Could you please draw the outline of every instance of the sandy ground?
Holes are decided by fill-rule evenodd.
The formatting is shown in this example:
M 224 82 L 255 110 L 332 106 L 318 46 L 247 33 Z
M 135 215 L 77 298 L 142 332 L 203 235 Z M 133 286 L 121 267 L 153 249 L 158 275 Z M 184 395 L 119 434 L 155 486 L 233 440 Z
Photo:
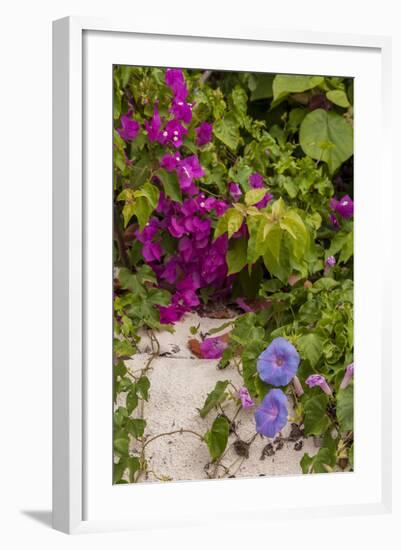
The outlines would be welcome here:
M 305 452 L 316 454 L 317 449 L 312 438 L 305 439 L 293 429 L 290 421 L 274 441 L 258 435 L 245 452 L 249 457 L 239 456 L 237 440 L 250 441 L 255 434 L 253 410 L 247 411 L 242 410 L 236 418 L 236 434 L 230 434 L 228 447 L 218 467 L 211 465 L 207 446 L 191 434 L 185 433 L 161 437 L 148 444 L 147 451 L 148 469 L 152 472 L 145 481 L 155 481 L 155 476 L 170 478 L 174 480 L 197 480 L 212 477 L 245 477 L 265 475 L 285 475 L 301 473 L 299 462 Z M 211 411 L 205 419 L 200 418 L 197 408 L 201 408 L 207 396 L 218 380 L 229 380 L 237 387 L 241 386 L 241 377 L 233 365 L 222 370 L 217 368 L 218 360 L 206 360 L 194 358 L 187 346 L 188 339 L 193 337 L 190 332 L 190 327 L 200 325 L 200 331 L 205 333 L 212 328 L 221 326 L 226 321 L 199 317 L 195 314 L 188 314 L 175 328 L 175 333 L 161 332 L 157 334 L 160 345 L 160 353 L 167 354 L 154 360 L 148 376 L 151 382 L 150 399 L 145 405 L 144 416 L 147 421 L 146 435 L 148 439 L 158 434 L 185 428 L 204 434 L 215 418 L 215 411 Z M 144 334 L 140 346 L 140 352 L 127 363 L 134 371 L 146 365 L 151 349 L 149 338 Z M 222 406 L 228 417 L 233 418 L 238 406 L 230 400 Z

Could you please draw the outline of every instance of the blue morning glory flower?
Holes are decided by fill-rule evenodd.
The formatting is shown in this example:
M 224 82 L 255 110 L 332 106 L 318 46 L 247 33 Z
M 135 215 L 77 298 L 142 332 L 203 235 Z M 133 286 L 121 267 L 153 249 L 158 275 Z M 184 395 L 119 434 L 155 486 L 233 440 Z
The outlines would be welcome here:
M 272 389 L 267 394 L 260 405 L 256 410 L 254 414 L 256 423 L 256 431 L 265 436 L 273 438 L 286 424 L 288 416 L 287 403 L 287 398 L 281 389 Z
M 289 341 L 282 337 L 279 337 L 274 339 L 268 347 L 262 352 L 257 361 L 257 370 L 261 379 L 265 382 L 277 386 L 285 386 L 292 380 L 297 371 L 300 361 L 300 357 L 295 347 Z

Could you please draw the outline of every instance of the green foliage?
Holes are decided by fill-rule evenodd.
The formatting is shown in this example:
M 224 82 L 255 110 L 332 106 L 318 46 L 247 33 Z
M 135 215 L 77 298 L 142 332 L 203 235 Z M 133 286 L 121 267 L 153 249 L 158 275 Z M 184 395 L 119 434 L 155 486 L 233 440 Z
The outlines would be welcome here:
M 326 162 L 328 166 L 330 173 L 334 173 L 341 165 L 345 161 L 353 154 L 353 131 L 351 126 L 340 114 L 333 112 L 328 112 L 322 109 L 316 109 L 307 115 L 303 120 L 300 127 L 300 143 L 302 148 L 305 153 L 314 159 Z
M 300 464 L 304 473 L 333 471 L 344 458 L 353 468 L 353 386 L 338 390 L 346 367 L 353 357 L 353 222 L 338 216 L 339 228 L 329 222 L 330 198 L 352 193 L 352 178 L 349 174 L 353 151 L 353 81 L 349 78 L 299 75 L 233 73 L 213 71 L 205 81 L 198 70 L 184 71 L 193 107 L 193 118 L 180 148 L 176 150 L 148 140 L 143 123 L 151 119 L 156 101 L 162 121 L 170 117 L 171 90 L 165 85 L 165 69 L 117 66 L 114 70 L 113 102 L 114 194 L 114 343 L 113 388 L 115 404 L 114 419 L 114 483 L 136 482 L 147 466 L 139 450 L 146 440 L 146 418 L 141 418 L 142 404 L 152 395 L 146 366 L 132 373 L 126 361 L 136 353 L 141 330 L 174 330 L 170 326 L 160 324 L 159 306 L 169 306 L 175 285 L 160 284 L 152 268 L 143 259 L 141 242 L 135 237 L 137 229 L 143 230 L 151 218 L 163 216 L 157 208 L 161 192 L 179 205 L 187 198 L 175 172 L 162 168 L 160 162 L 165 152 L 197 156 L 205 175 L 196 182 L 205 195 L 229 203 L 229 208 L 219 217 L 213 209 L 209 214 L 215 238 L 226 235 L 228 239 L 226 262 L 233 287 L 231 302 L 239 297 L 256 302 L 258 311 L 242 315 L 222 327 L 232 329 L 222 362 L 237 361 L 246 387 L 258 403 L 271 387 L 260 380 L 255 366 L 259 355 L 276 336 L 283 336 L 293 343 L 302 358 L 297 375 L 306 393 L 296 402 L 296 413 L 304 425 L 305 434 L 322 437 L 324 445 L 313 458 L 305 454 Z M 220 458 L 227 446 L 230 421 L 223 415 L 217 417 L 204 437 L 213 461 Z M 217 383 L 199 412 L 202 419 L 232 398 L 226 380 Z M 125 141 L 119 134 L 121 115 L 131 111 L 140 127 L 137 138 Z M 163 249 L 164 261 L 178 253 L 178 241 L 166 230 L 158 239 Z M 334 393 L 329 397 L 319 388 L 310 388 L 304 383 L 308 375 L 323 374 Z M 197 145 L 195 129 L 205 120 L 213 125 L 213 140 L 205 145 Z M 243 193 L 239 200 L 231 200 L 227 184 L 232 181 L 238 184 Z M 263 188 L 252 188 L 249 178 L 257 171 L 263 178 Z M 203 287 L 198 294 L 205 303 L 214 298 L 212 287 Z M 327 271 L 324 264 L 329 256 L 335 256 L 336 266 Z M 273 197 L 262 209 L 259 204 L 267 194 Z M 196 334 L 200 327 L 193 327 L 192 334 Z
M 223 453 L 226 448 L 228 440 L 229 430 L 229 422 L 225 416 L 218 416 L 214 421 L 212 425 L 210 430 L 205 433 L 204 438 L 209 450 L 210 455 L 213 461 L 218 459 Z
M 225 391 L 229 383 L 228 379 L 223 381 L 218 381 L 215 386 L 215 387 L 211 393 L 209 393 L 202 408 L 203 409 L 199 409 L 199 413 L 201 418 L 205 418 L 208 413 L 215 407 L 226 399 L 227 395 L 226 391 Z
M 345 432 L 353 429 L 353 414 L 354 410 L 353 395 L 353 389 L 352 384 L 343 390 L 339 390 L 337 397 L 337 415 L 341 432 Z

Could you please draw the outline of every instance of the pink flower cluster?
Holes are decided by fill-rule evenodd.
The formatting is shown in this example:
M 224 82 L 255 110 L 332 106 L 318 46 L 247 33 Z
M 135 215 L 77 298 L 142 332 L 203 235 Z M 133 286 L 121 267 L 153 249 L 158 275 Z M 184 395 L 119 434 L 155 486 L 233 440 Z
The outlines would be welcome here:
M 161 323 L 175 323 L 188 311 L 200 305 L 199 290 L 208 286 L 208 294 L 214 297 L 229 292 L 234 276 L 227 277 L 226 255 L 228 247 L 228 235 L 222 235 L 214 241 L 211 219 L 221 217 L 230 205 L 224 200 L 210 196 L 206 197 L 200 190 L 198 181 L 205 173 L 196 154 L 184 155 L 180 149 L 188 132 L 188 126 L 191 122 L 193 104 L 187 101 L 189 93 L 182 70 L 178 69 L 166 69 L 165 81 L 172 93 L 167 120 L 160 118 L 157 101 L 153 107 L 153 117 L 143 123 L 148 140 L 163 145 L 164 153 L 160 159 L 160 167 L 170 173 L 175 172 L 184 199 L 182 203 L 173 200 L 161 192 L 159 202 L 155 213 L 143 231 L 137 230 L 135 234 L 142 245 L 142 256 L 155 272 L 160 286 L 169 289 L 172 293 L 172 300 L 170 305 L 166 307 L 159 306 Z M 121 117 L 121 128 L 116 130 L 124 140 L 134 140 L 140 129 L 139 123 L 133 119 L 131 111 Z M 199 148 L 212 141 L 213 125 L 203 121 L 195 130 L 195 143 Z M 243 194 L 238 184 L 232 182 L 228 186 L 228 200 L 235 203 Z M 249 183 L 252 188 L 264 187 L 264 182 L 261 174 L 255 173 L 249 177 Z M 175 240 L 173 252 L 162 244 L 167 234 Z M 273 195 L 267 194 L 256 206 L 260 208 L 265 206 Z M 243 223 L 243 227 L 232 237 L 236 238 L 246 233 L 246 227 Z M 156 175 L 153 183 L 161 183 Z
M 172 303 L 166 307 L 160 307 L 160 318 L 162 323 L 172 323 L 180 319 L 184 313 L 199 305 L 200 301 L 198 294 L 199 289 L 211 285 L 215 291 L 220 290 L 225 286 L 229 288 L 230 280 L 227 276 L 226 254 L 228 246 L 228 240 L 226 234 L 213 241 L 212 228 L 210 218 L 211 211 L 221 214 L 227 207 L 225 202 L 212 198 L 206 199 L 204 194 L 200 192 L 197 196 L 187 198 L 181 203 L 168 199 L 161 193 L 159 203 L 156 212 L 160 217 L 152 217 L 147 226 L 142 232 L 137 231 L 136 236 L 143 245 L 142 252 L 145 261 L 150 265 L 157 276 L 160 285 L 173 290 Z M 168 254 L 163 248 L 161 243 L 163 235 L 167 233 L 176 240 L 176 252 Z

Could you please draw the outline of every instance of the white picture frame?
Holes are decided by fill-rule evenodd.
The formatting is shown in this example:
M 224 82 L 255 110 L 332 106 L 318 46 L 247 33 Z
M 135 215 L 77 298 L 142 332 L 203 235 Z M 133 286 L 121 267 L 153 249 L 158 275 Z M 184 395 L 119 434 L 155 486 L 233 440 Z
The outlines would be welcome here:
M 375 97 L 379 100 L 372 116 L 381 154 L 377 155 L 375 170 L 381 184 L 377 192 L 376 203 L 391 195 L 391 174 L 387 155 L 390 123 L 391 41 L 388 37 L 366 36 L 256 29 L 192 30 L 151 28 L 145 24 L 71 17 L 54 22 L 53 37 L 53 520 L 54 528 L 69 533 L 105 530 L 149 528 L 156 523 L 161 526 L 197 524 L 212 520 L 216 510 L 212 508 L 204 518 L 199 517 L 199 509 L 186 513 L 182 503 L 202 503 L 219 495 L 229 503 L 235 494 L 255 493 L 256 484 L 263 480 L 236 480 L 235 490 L 232 482 L 189 482 L 170 485 L 171 489 L 151 485 L 115 487 L 126 504 L 132 497 L 133 489 L 141 496 L 141 511 L 123 517 L 112 511 L 115 506 L 104 486 L 111 485 L 111 478 L 86 457 L 95 455 L 93 449 L 107 449 L 107 429 L 94 433 L 91 408 L 107 394 L 107 373 L 96 389 L 87 363 L 93 338 L 107 333 L 107 325 L 88 324 L 88 318 L 112 316 L 106 299 L 94 305 L 92 293 L 108 287 L 90 285 L 91 265 L 108 266 L 106 257 L 92 255 L 93 233 L 99 220 L 90 205 L 93 196 L 83 183 L 88 176 L 85 156 L 92 155 L 85 132 L 94 132 L 85 126 L 92 123 L 85 89 L 90 79 L 104 76 L 100 65 L 115 57 L 114 63 L 129 62 L 113 50 L 113 43 L 132 40 L 165 41 L 167 51 L 149 51 L 142 61 L 133 53 L 132 64 L 166 65 L 169 43 L 173 51 L 178 42 L 186 47 L 203 44 L 205 52 L 195 48 L 191 66 L 208 62 L 206 51 L 213 45 L 218 67 L 244 69 L 246 61 L 242 61 L 241 48 L 281 47 L 301 50 L 306 55 L 297 60 L 298 72 L 323 74 L 321 63 L 313 72 L 313 61 L 307 62 L 308 54 L 323 57 L 318 48 L 325 48 L 328 64 L 333 63 L 337 52 L 350 59 L 359 53 L 374 54 L 374 62 L 380 82 L 376 82 Z M 308 476 L 308 503 L 288 506 L 284 501 L 269 507 L 270 518 L 280 518 L 386 513 L 391 510 L 391 363 L 389 319 L 389 298 L 381 300 L 381 291 L 388 283 L 389 249 L 389 245 L 379 251 L 383 267 L 377 281 L 379 296 L 371 305 L 377 317 L 375 328 L 383 335 L 380 342 L 371 343 L 370 355 L 380 361 L 380 383 L 376 383 L 380 394 L 378 415 L 376 420 L 380 444 L 377 456 L 372 459 L 372 491 L 363 494 L 364 479 L 348 490 L 361 492 L 342 499 L 340 492 L 329 502 L 313 505 L 313 494 L 317 496 L 330 476 Z M 368 184 L 365 191 L 359 191 L 359 198 L 366 205 L 365 214 L 359 206 L 361 225 L 355 242 L 364 250 L 363 238 L 371 238 L 368 215 L 373 205 L 367 196 L 370 188 Z M 237 506 L 243 520 L 263 521 L 266 510 L 256 498 L 254 505 L 243 510 Z M 356 395 L 356 408 L 365 406 L 373 387 L 361 383 Z M 379 234 L 392 230 L 382 204 L 379 216 Z M 292 478 L 276 478 L 270 481 L 270 489 L 279 491 L 279 484 L 288 486 Z M 162 517 L 161 508 L 152 510 L 156 497 L 164 506 L 171 501 L 171 510 Z M 357 150 L 368 159 L 370 143 L 356 141 Z M 90 501 L 99 503 L 98 513 L 88 516 L 88 505 Z M 361 417 L 361 422 L 356 424 L 361 438 L 367 430 L 366 420 Z M 182 51 L 170 64 L 176 66 L 186 66 Z M 359 308 L 369 290 L 360 283 Z M 100 421 L 110 408 L 110 402 L 101 403 Z M 107 211 L 107 193 L 97 204 L 103 212 Z M 370 175 L 359 162 L 357 177 Z M 228 51 L 235 47 L 236 54 L 230 53 L 222 63 L 223 47 Z M 106 104 L 108 91 L 98 99 L 97 107 Z M 100 156 L 109 137 L 97 145 Z M 106 222 L 101 234 L 107 237 L 110 226 Z M 226 512 L 231 518 L 236 509 L 235 503 Z M 89 73 L 98 61 L 100 72 Z M 96 131 L 107 127 L 105 117 Z M 112 468 L 111 451 L 106 458 Z M 100 285 L 109 281 L 109 271 Z M 99 352 L 100 361 L 109 354 Z M 87 74 L 84 64 L 91 63 Z M 93 477 L 97 480 L 95 493 Z M 363 126 L 364 120 L 355 122 Z

